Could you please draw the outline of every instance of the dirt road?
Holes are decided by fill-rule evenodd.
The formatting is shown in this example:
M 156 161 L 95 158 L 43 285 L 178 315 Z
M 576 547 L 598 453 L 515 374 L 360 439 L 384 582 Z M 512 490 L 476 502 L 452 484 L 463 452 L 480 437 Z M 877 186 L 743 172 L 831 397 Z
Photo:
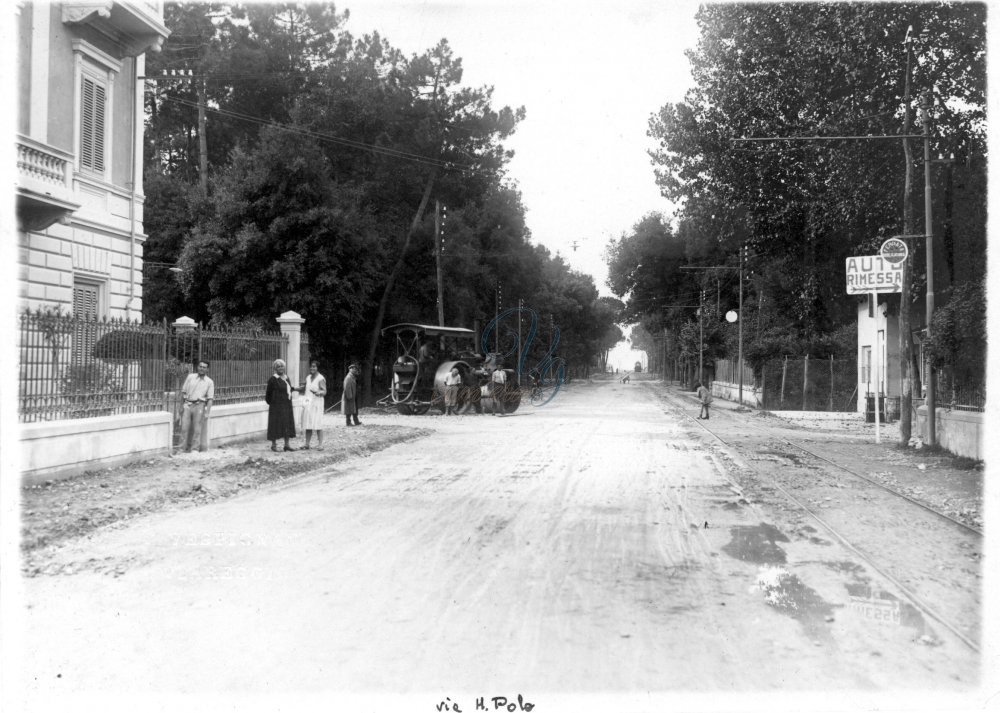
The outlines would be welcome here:
M 524 407 L 511 417 L 369 416 L 366 421 L 386 425 L 420 421 L 433 435 L 206 507 L 162 513 L 67 544 L 55 556 L 75 574 L 25 578 L 23 681 L 32 702 L 68 692 L 124 692 L 280 694 L 285 691 L 426 694 L 426 711 L 447 699 L 473 711 L 474 696 L 523 696 L 544 710 L 545 692 L 593 693 L 800 691 L 814 690 L 967 692 L 977 684 L 979 656 L 921 614 L 855 555 L 810 527 L 788 528 L 787 504 L 776 495 L 744 492 L 731 473 L 734 464 L 691 419 L 674 414 L 650 388 L 608 382 L 570 385 L 543 408 Z

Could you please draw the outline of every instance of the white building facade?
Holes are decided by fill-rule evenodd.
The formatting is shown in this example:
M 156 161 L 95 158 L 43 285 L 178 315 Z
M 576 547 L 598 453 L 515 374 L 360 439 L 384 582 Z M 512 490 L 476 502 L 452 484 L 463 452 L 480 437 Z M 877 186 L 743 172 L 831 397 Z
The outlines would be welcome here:
M 18 293 L 20 309 L 48 308 L 83 316 L 140 319 L 142 310 L 143 195 L 142 190 L 143 94 L 144 53 L 159 50 L 169 33 L 163 23 L 162 0 L 127 2 L 105 0 L 93 2 L 19 2 L 14 6 L 18 43 L 18 92 L 16 198 L 18 245 Z

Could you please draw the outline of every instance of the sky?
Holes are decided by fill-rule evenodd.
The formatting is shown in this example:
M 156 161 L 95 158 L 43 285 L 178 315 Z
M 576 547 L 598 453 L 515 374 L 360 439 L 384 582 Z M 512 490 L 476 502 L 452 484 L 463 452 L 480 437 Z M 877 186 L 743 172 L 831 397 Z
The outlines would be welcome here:
M 685 50 L 697 45 L 696 3 L 686 0 L 628 0 L 622 3 L 552 0 L 346 0 L 337 6 L 351 14 L 345 28 L 357 37 L 375 30 L 407 55 L 422 53 L 445 37 L 463 66 L 463 86 L 493 86 L 493 106 L 526 107 L 526 117 L 505 145 L 516 152 L 508 171 L 521 191 L 533 242 L 560 254 L 573 269 L 592 275 L 601 294 L 609 295 L 603 253 L 609 239 L 619 237 L 650 211 L 672 213 L 675 207 L 659 194 L 648 152 L 655 144 L 646 135 L 649 117 L 666 103 L 681 101 L 692 82 Z M 640 356 L 619 349 L 612 360 L 631 367 Z

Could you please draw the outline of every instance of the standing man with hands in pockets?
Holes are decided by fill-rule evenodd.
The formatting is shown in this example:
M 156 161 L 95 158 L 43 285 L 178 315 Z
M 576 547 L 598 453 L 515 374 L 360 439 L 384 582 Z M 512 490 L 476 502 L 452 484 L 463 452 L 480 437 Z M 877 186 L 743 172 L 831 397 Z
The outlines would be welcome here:
M 345 416 L 347 426 L 362 425 L 358 418 L 357 391 L 357 376 L 359 372 L 359 367 L 355 364 L 351 364 L 343 382 L 342 407 L 342 412 Z
M 181 447 L 185 453 L 190 453 L 195 444 L 200 452 L 208 449 L 208 419 L 214 396 L 214 382 L 207 375 L 209 363 L 203 360 L 198 363 L 197 372 L 188 375 L 182 387 L 183 409 L 181 420 Z

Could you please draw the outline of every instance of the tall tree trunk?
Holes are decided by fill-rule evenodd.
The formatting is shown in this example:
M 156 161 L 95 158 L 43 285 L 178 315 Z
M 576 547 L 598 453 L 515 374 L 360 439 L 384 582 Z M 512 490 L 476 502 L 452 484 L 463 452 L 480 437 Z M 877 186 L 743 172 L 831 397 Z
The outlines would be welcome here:
M 437 175 L 436 167 L 429 176 L 420 203 L 405 237 L 396 262 L 388 277 L 379 305 L 374 325 L 371 333 L 367 357 L 362 367 L 362 403 L 366 404 L 370 403 L 372 389 L 372 370 L 381 330 L 389 299 L 395 282 L 405 263 L 406 254 L 414 234 L 423 218 Z

